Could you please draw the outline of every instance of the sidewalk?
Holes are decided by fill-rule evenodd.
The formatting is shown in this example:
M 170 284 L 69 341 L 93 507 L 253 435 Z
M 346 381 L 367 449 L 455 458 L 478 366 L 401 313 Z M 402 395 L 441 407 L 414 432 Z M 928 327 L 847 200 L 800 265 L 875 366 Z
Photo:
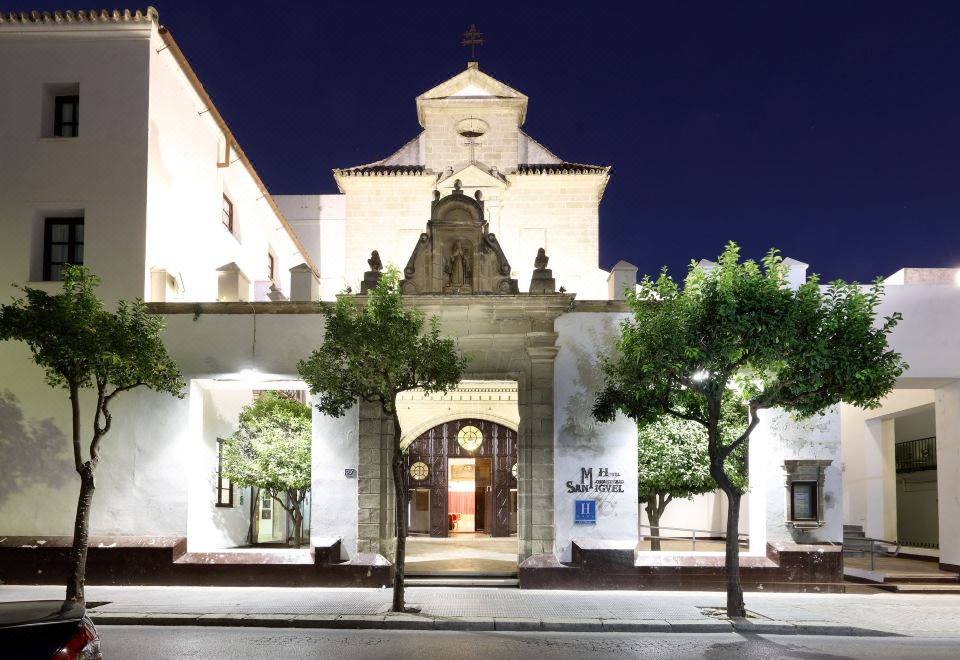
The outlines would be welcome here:
M 391 590 L 298 588 L 156 587 L 90 587 L 86 588 L 90 615 L 98 625 L 189 625 L 452 630 L 597 632 L 601 631 L 694 633 L 739 631 L 763 634 L 858 635 L 893 635 L 960 638 L 960 596 L 886 594 L 828 594 L 746 593 L 746 603 L 750 618 L 732 622 L 708 610 L 725 607 L 725 594 L 716 592 L 678 592 L 552 591 L 480 588 L 407 588 L 407 604 L 422 607 L 421 614 L 389 614 Z M 62 586 L 0 586 L 0 601 L 63 598 Z

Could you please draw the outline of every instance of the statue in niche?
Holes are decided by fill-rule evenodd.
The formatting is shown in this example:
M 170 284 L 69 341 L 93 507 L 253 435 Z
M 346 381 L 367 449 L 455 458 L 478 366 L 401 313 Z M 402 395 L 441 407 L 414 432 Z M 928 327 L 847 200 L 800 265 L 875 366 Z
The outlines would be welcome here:
M 457 289 L 470 285 L 469 248 L 464 249 L 459 241 L 454 241 L 450 256 L 444 270 L 447 275 L 447 284 L 450 288 Z

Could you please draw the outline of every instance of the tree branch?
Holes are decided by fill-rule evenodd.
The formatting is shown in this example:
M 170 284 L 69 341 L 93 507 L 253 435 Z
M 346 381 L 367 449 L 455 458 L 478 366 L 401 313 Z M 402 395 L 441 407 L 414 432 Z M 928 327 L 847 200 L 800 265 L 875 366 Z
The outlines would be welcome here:
M 759 422 L 759 418 L 757 414 L 759 406 L 752 402 L 749 406 L 750 417 L 750 421 L 746 429 L 736 440 L 725 447 L 719 449 L 718 458 L 721 463 L 739 446 L 747 439 Z

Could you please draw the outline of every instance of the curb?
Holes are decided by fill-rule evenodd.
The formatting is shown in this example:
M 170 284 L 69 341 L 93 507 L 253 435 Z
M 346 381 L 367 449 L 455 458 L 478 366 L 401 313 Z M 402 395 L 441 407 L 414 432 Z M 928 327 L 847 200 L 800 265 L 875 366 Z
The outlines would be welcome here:
M 96 625 L 196 626 L 338 629 L 353 629 L 514 632 L 595 632 L 696 634 L 721 633 L 878 637 L 903 636 L 895 633 L 828 622 L 809 622 L 730 620 L 715 619 L 701 620 L 553 619 L 505 617 L 442 617 L 408 614 L 351 615 L 347 614 L 193 614 L 171 613 L 92 613 L 87 613 Z

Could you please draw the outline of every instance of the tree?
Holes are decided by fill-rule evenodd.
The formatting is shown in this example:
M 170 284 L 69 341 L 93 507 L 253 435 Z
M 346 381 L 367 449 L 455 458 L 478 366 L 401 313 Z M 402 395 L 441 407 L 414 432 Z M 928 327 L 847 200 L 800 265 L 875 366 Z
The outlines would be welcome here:
M 897 312 L 878 321 L 875 313 L 884 289 L 878 280 L 871 288 L 837 281 L 822 289 L 815 275 L 794 291 L 786 285 L 787 268 L 774 249 L 759 264 L 749 259 L 741 264 L 737 244 L 729 243 L 713 269 L 692 264 L 682 287 L 664 271 L 655 281 L 645 276 L 637 292 L 628 296 L 634 319 L 623 322 L 617 344 L 618 356 L 601 363 L 607 381 L 593 406 L 596 418 L 608 421 L 619 411 L 644 424 L 664 414 L 696 423 L 707 430 L 709 473 L 726 495 L 728 506 L 726 544 L 727 614 L 733 618 L 746 615 L 739 572 L 737 534 L 742 491 L 728 458 L 741 446 L 746 445 L 763 409 L 778 408 L 800 418 L 813 416 L 841 402 L 875 409 L 907 366 L 889 346 L 886 339 L 901 317 Z M 748 407 L 748 426 L 738 435 L 730 434 L 721 414 L 722 400 L 732 390 Z
M 397 394 L 421 387 L 426 393 L 447 391 L 458 383 L 467 362 L 457 354 L 453 340 L 440 335 L 439 320 L 433 317 L 424 333 L 424 313 L 403 307 L 397 268 L 390 267 L 381 277 L 377 286 L 368 293 L 366 304 L 346 295 L 339 296 L 335 305 L 323 307 L 326 323 L 324 343 L 307 358 L 298 363 L 298 372 L 319 399 L 318 410 L 329 415 L 340 417 L 359 400 L 379 404 L 383 414 L 393 421 L 392 472 L 394 482 L 396 513 L 396 556 L 392 611 L 415 611 L 405 607 L 404 588 L 407 496 L 403 475 L 403 458 L 400 446 L 401 428 L 397 410 Z
M 668 504 L 675 498 L 689 498 L 719 489 L 709 471 L 707 433 L 703 427 L 692 421 L 665 415 L 638 427 L 638 496 L 646 511 L 650 526 L 651 550 L 660 551 L 660 520 Z M 733 441 L 746 427 L 746 409 L 734 395 L 724 396 L 722 414 L 725 422 L 722 427 L 727 435 L 726 442 Z M 728 470 L 742 491 L 746 485 L 746 457 L 742 447 L 727 460 L 739 462 Z
M 222 472 L 224 477 L 240 487 L 255 487 L 266 491 L 287 513 L 294 525 L 293 542 L 295 548 L 299 548 L 302 541 L 303 504 L 311 483 L 311 455 L 312 433 L 311 411 L 309 406 L 272 392 L 266 392 L 251 405 L 243 408 L 240 414 L 238 430 L 224 441 Z
M 95 487 L 95 472 L 101 456 L 102 442 L 112 426 L 111 406 L 118 395 L 139 386 L 181 397 L 184 384 L 176 364 L 167 353 L 160 337 L 163 326 L 161 317 L 148 313 L 142 300 L 118 302 L 116 312 L 108 312 L 94 291 L 100 280 L 82 266 L 67 266 L 63 272 L 63 292 L 55 295 L 23 286 L 24 297 L 0 307 L 0 340 L 24 341 L 31 350 L 34 362 L 44 370 L 47 383 L 52 387 L 67 390 L 71 406 L 74 467 L 81 479 L 65 600 L 83 603 L 90 513 Z M 82 454 L 81 391 L 85 389 L 94 389 L 96 398 L 92 421 L 92 433 L 86 461 Z

